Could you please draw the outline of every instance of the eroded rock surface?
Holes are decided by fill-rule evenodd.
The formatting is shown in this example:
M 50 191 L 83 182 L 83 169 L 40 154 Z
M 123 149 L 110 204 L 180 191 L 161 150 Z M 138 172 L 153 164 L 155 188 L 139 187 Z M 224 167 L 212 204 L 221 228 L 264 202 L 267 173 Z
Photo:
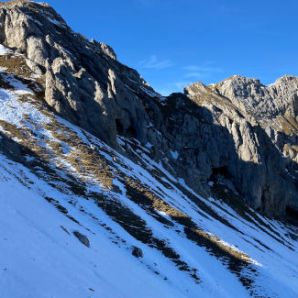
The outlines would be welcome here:
M 231 193 L 251 206 L 272 215 L 285 215 L 287 208 L 298 211 L 297 168 L 297 104 L 298 78 L 287 76 L 280 79 L 270 86 L 264 86 L 257 80 L 236 76 L 209 87 L 197 83 L 187 88 L 184 94 L 178 93 L 165 98 L 155 92 L 140 76 L 136 71 L 120 63 L 112 49 L 103 43 L 91 41 L 72 31 L 61 17 L 49 5 L 25 1 L 15 1 L 7 4 L 2 3 L 0 10 L 0 43 L 13 51 L 14 55 L 0 60 L 0 66 L 4 66 L 7 70 L 38 85 L 40 98 L 55 112 L 97 136 L 107 143 L 131 158 L 135 158 L 132 143 L 147 149 L 153 160 L 161 163 L 171 174 L 184 180 L 192 189 L 205 196 Z M 125 153 L 118 145 L 120 135 L 127 144 Z M 14 61 L 13 67 L 9 67 L 9 61 Z

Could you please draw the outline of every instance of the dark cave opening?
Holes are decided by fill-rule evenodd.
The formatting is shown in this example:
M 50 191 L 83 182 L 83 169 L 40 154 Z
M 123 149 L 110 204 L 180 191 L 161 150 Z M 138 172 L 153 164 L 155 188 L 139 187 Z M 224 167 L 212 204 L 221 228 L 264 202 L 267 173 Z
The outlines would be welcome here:
M 124 133 L 124 128 L 122 123 L 120 119 L 117 119 L 115 120 L 117 132 L 119 135 L 123 135 Z
M 127 129 L 126 134 L 130 137 L 135 138 L 137 137 L 137 133 L 135 127 L 132 125 Z
M 232 177 L 232 175 L 231 175 L 229 170 L 227 166 L 223 166 L 221 167 L 213 168 L 212 171 L 211 179 L 212 177 L 213 179 L 219 176 L 221 176 L 228 179 Z
M 134 126 L 132 125 L 130 125 L 126 130 L 120 119 L 115 119 L 116 126 L 117 132 L 120 135 L 124 135 L 128 137 L 136 138 L 137 136 L 137 132 Z
M 295 224 L 298 225 L 298 210 L 289 206 L 287 206 L 285 211 L 286 213 L 286 217 L 290 222 Z

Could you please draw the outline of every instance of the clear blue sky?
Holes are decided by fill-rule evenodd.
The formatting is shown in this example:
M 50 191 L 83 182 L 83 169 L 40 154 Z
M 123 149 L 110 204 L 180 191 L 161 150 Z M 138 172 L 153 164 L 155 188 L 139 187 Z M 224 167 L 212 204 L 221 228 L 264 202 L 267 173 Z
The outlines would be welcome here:
M 154 88 L 163 93 L 180 90 L 188 83 L 199 81 L 206 83 L 216 82 L 234 74 L 239 74 L 251 77 L 256 77 L 266 84 L 273 82 L 276 78 L 285 74 L 298 75 L 298 0 L 173 0 L 88 0 L 84 1 L 48 0 L 66 20 L 74 30 L 80 32 L 87 37 L 108 43 L 114 48 L 120 61 L 138 70 L 141 74 Z

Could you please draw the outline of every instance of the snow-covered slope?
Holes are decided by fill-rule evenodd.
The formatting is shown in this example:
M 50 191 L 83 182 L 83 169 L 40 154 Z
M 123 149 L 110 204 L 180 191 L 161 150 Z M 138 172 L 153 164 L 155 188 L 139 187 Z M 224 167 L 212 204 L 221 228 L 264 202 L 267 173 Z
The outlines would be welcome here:
M 227 193 L 228 199 L 202 198 L 186 186 L 183 180 L 172 176 L 160 165 L 150 159 L 148 149 L 132 138 L 119 137 L 118 142 L 124 151 L 122 155 L 92 135 L 52 113 L 38 99 L 36 88 L 2 71 L 0 95 L 0 251 L 0 296 L 5 298 L 42 297 L 198 297 L 298 297 L 298 260 L 297 227 L 262 216 L 233 198 L 233 194 Z M 135 154 L 131 160 L 125 157 L 126 150 Z

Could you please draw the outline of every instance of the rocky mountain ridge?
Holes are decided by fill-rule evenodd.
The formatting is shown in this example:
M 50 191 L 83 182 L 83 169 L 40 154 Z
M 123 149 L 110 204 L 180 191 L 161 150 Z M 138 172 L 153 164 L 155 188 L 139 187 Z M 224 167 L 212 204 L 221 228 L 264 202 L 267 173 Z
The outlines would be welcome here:
M 31 297 L 183 297 L 283 297 L 296 298 L 298 291 L 297 253 L 298 249 L 297 212 L 297 77 L 284 77 L 268 88 L 256 80 L 236 76 L 211 86 L 196 83 L 186 88 L 184 92 L 164 97 L 153 90 L 136 71 L 120 63 L 111 47 L 96 41 L 91 41 L 72 31 L 62 18 L 47 4 L 28 1 L 14 1 L 0 4 L 0 235 L 0 287 L 2 297 L 24 297 L 24 293 Z
M 123 65 L 116 60 L 114 52 L 108 47 L 98 42 L 91 42 L 71 30 L 62 18 L 49 5 L 24 1 L 17 1 L 2 5 L 0 16 L 0 43 L 22 55 L 23 58 L 11 59 L 11 63 L 22 63 L 22 70 L 38 78 L 35 83 L 48 106 L 58 114 L 96 135 L 116 149 L 121 150 L 117 143 L 117 135 L 135 138 L 144 145 L 150 146 L 152 158 L 163 163 L 166 168 L 175 176 L 183 178 L 194 190 L 206 196 L 213 192 L 208 183 L 217 175 L 229 181 L 230 189 L 253 207 L 273 215 L 284 215 L 287 207 L 297 209 L 297 77 L 284 77 L 271 86 L 265 87 L 258 80 L 236 77 L 226 80 L 210 88 L 196 84 L 188 88 L 185 94 L 174 94 L 165 99 L 146 84 L 136 71 Z M 281 124 L 275 123 L 278 117 Z M 275 145 L 277 145 L 281 154 L 277 151 Z

